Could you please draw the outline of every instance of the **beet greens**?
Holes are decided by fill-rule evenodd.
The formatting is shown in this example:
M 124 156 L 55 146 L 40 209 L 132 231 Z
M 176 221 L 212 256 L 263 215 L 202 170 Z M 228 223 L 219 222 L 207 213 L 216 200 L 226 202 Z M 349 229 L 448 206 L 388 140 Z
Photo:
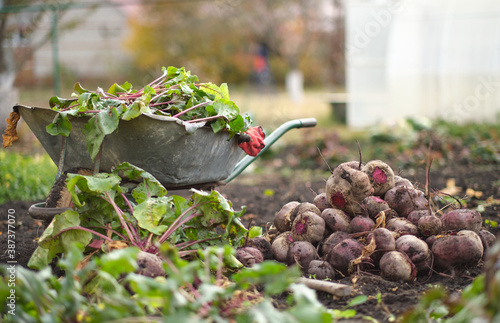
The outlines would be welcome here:
M 188 256 L 196 253 L 196 247 L 228 243 L 234 246 L 246 235 L 247 230 L 238 219 L 244 213 L 245 208 L 238 212 L 234 211 L 231 203 L 216 191 L 206 192 L 192 189 L 192 197 L 188 200 L 180 196 L 167 196 L 167 190 L 149 173 L 128 163 L 122 163 L 114 168 L 113 173 L 99 173 L 93 176 L 88 176 L 77 174 L 69 174 L 66 186 L 72 197 L 73 209 L 57 215 L 40 237 L 39 246 L 30 260 L 29 267 L 36 269 L 44 268 L 57 254 L 66 252 L 76 241 L 81 247 L 81 251 L 85 247 L 106 250 L 106 245 L 121 241 L 126 246 L 134 246 L 147 253 L 158 254 L 160 244 L 168 243 L 178 248 L 180 256 Z M 139 182 L 131 189 L 124 184 L 125 180 Z
M 132 84 L 126 82 L 120 85 L 115 83 L 105 92 L 102 88 L 92 91 L 83 88 L 79 83 L 75 83 L 73 98 L 65 99 L 55 96 L 48 101 L 52 110 L 59 111 L 52 123 L 45 128 L 50 135 L 70 136 L 71 128 L 70 116 L 80 117 L 85 116 L 90 118 L 84 130 L 88 151 L 93 161 L 97 155 L 105 136 L 114 132 L 118 127 L 119 120 L 131 120 L 143 114 L 153 114 L 181 119 L 187 132 L 191 133 L 202 126 L 209 125 L 215 133 L 225 130 L 229 133 L 229 138 L 238 133 L 245 132 L 251 123 L 249 115 L 242 116 L 236 104 L 229 99 L 229 93 L 227 84 L 216 85 L 211 83 L 200 83 L 198 77 L 192 74 L 183 67 L 179 68 L 171 66 L 162 68 L 163 73 L 160 77 L 138 90 L 134 90 Z

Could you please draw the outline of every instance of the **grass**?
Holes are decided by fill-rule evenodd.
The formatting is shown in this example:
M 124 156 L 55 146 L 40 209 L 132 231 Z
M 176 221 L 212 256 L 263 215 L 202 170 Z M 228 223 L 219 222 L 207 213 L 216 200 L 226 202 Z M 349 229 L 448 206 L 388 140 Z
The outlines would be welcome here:
M 26 155 L 21 153 L 0 150 L 0 178 L 2 178 L 2 184 L 0 187 L 0 204 L 13 200 L 34 201 L 44 200 L 48 194 L 55 178 L 57 168 L 47 154 Z

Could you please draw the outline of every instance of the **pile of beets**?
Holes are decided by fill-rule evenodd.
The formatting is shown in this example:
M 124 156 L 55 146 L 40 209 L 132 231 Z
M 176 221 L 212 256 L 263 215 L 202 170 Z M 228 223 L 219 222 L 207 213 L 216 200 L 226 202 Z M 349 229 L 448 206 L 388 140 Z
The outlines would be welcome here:
M 286 204 L 275 214 L 274 223 L 264 237 L 250 240 L 245 247 L 238 250 L 236 256 L 246 267 L 271 258 L 290 265 L 299 265 L 305 274 L 320 279 L 333 279 L 341 275 L 346 276 L 359 270 L 379 273 L 384 279 L 409 281 L 415 279 L 416 275 L 424 275 L 436 271 L 447 271 L 468 266 L 475 266 L 483 257 L 487 248 L 495 242 L 495 236 L 482 227 L 482 218 L 479 211 L 461 208 L 449 208 L 440 215 L 434 212 L 427 196 L 407 179 L 395 175 L 390 166 L 378 159 L 364 164 L 358 161 L 345 162 L 336 167 L 326 182 L 325 193 L 318 194 L 311 203 L 292 201 Z

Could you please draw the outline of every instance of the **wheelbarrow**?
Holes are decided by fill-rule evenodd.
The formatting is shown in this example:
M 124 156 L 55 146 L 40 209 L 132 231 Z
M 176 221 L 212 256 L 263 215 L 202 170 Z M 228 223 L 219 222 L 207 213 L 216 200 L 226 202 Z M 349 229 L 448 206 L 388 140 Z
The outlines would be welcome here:
M 85 117 L 69 117 L 73 127 L 69 137 L 53 136 L 46 132 L 46 126 L 52 122 L 57 112 L 50 109 L 18 105 L 13 108 L 20 114 L 58 168 L 58 176 L 64 171 L 76 168 L 87 168 L 102 172 L 110 172 L 113 167 L 123 162 L 128 162 L 149 172 L 168 190 L 195 188 L 211 188 L 229 183 L 287 132 L 293 128 L 314 127 L 317 122 L 315 118 L 296 119 L 284 123 L 265 138 L 265 146 L 257 156 L 243 156 L 244 152 L 238 145 L 242 138 L 236 135 L 229 140 L 226 132 L 213 133 L 211 127 L 202 127 L 189 135 L 181 119 L 151 114 L 144 114 L 129 121 L 120 120 L 117 131 L 106 136 L 103 142 L 101 152 L 93 162 L 88 153 L 82 129 L 89 119 Z M 40 202 L 32 207 L 43 207 Z

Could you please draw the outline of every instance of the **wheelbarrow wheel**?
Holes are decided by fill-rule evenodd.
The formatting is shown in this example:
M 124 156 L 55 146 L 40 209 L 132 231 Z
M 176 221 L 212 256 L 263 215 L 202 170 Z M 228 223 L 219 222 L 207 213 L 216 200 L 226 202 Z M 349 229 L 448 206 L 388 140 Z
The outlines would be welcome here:
M 66 187 L 66 180 L 69 174 L 92 175 L 93 171 L 89 169 L 85 168 L 73 168 L 65 172 L 57 179 L 52 187 L 46 200 L 45 207 L 48 208 L 63 208 L 70 207 L 71 203 L 71 196 L 69 192 Z

